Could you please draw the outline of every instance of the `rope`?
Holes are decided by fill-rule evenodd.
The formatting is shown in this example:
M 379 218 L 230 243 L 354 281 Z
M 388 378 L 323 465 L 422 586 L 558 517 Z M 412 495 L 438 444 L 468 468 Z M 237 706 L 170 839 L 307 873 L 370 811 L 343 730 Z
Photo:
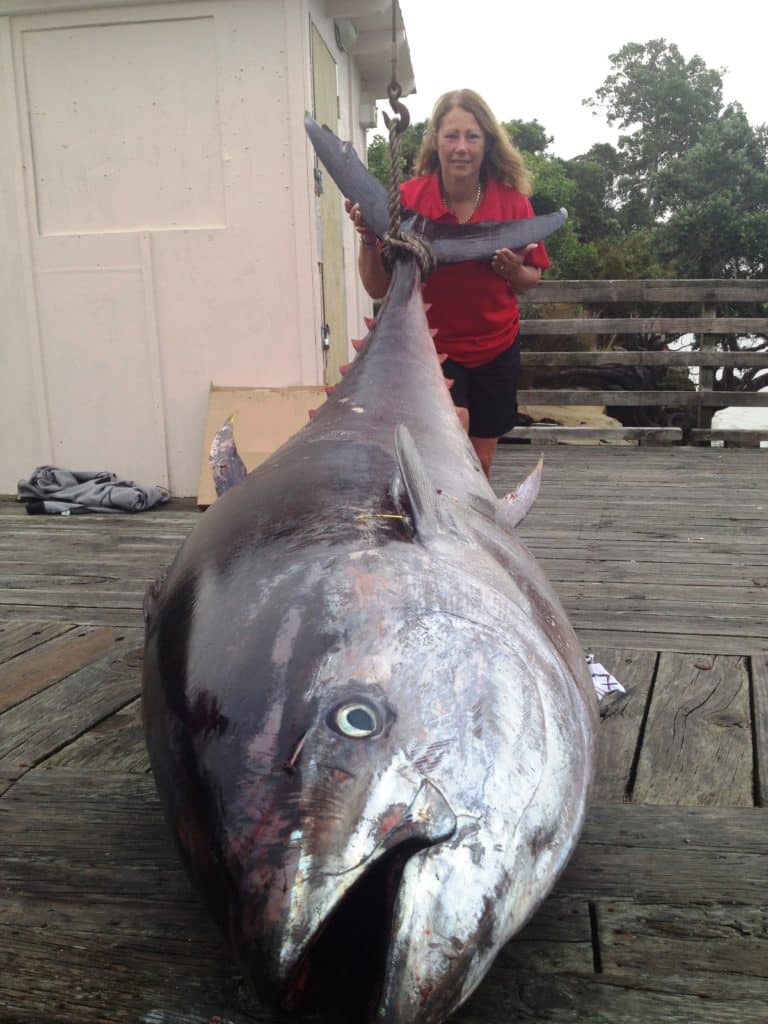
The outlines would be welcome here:
M 400 112 L 400 116 L 391 118 L 384 114 L 389 131 L 390 171 L 390 182 L 388 196 L 388 206 L 390 217 L 389 230 L 383 235 L 381 253 L 382 261 L 387 272 L 391 274 L 396 260 L 400 254 L 414 256 L 420 268 L 422 282 L 437 268 L 437 261 L 430 245 L 424 237 L 419 235 L 401 233 L 401 204 L 400 197 L 401 171 L 400 138 L 409 122 L 409 112 L 399 100 L 402 89 L 395 79 L 395 69 L 393 65 L 393 78 L 387 89 L 392 109 Z

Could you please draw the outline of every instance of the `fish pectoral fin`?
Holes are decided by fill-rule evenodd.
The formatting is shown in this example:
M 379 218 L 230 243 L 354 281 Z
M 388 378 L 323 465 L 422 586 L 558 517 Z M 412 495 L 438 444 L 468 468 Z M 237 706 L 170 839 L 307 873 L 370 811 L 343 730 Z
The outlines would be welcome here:
M 395 452 L 400 474 L 410 507 L 414 530 L 421 543 L 427 543 L 439 534 L 438 501 L 438 492 L 431 479 L 410 432 L 404 424 L 400 423 L 395 427 Z
M 535 467 L 522 482 L 516 491 L 511 492 L 500 499 L 497 504 L 495 520 L 497 524 L 509 530 L 513 529 L 523 520 L 534 503 L 538 495 L 541 481 L 543 466 L 543 457 L 540 457 Z
M 237 413 L 232 413 L 218 430 L 213 439 L 209 452 L 209 461 L 217 497 L 243 481 L 247 475 L 247 469 L 238 452 L 234 437 L 233 424 Z
M 144 621 L 147 626 L 150 622 L 156 609 L 161 592 L 166 578 L 163 576 L 149 583 L 146 588 L 142 608 Z

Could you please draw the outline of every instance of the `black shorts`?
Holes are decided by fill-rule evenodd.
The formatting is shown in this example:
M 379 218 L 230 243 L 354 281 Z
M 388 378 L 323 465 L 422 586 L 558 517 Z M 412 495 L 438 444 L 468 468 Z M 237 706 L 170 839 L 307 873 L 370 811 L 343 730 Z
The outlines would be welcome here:
M 450 392 L 455 406 L 467 408 L 469 412 L 469 436 L 481 438 L 498 438 L 506 433 L 515 425 L 517 416 L 517 390 L 520 373 L 520 343 L 518 340 L 493 360 L 478 367 L 470 368 L 448 359 L 442 365 L 444 376 L 455 381 Z

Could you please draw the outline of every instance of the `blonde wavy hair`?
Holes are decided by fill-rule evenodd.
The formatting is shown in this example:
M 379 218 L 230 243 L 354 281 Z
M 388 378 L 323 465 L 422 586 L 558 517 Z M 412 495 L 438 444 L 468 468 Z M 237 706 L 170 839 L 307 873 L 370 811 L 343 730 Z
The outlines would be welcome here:
M 471 89 L 461 89 L 444 93 L 437 101 L 415 161 L 414 172 L 416 176 L 441 172 L 437 151 L 437 138 L 441 121 L 448 112 L 456 107 L 461 107 L 475 118 L 485 135 L 486 149 L 480 175 L 491 176 L 503 183 L 516 189 L 524 195 L 530 196 L 533 190 L 530 176 L 521 153 L 513 144 L 482 97 Z

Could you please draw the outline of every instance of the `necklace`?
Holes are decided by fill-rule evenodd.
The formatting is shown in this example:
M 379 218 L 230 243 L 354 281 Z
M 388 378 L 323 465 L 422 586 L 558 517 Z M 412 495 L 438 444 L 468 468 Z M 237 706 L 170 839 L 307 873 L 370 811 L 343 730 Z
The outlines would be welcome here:
M 463 219 L 458 217 L 443 191 L 441 194 L 442 202 L 446 209 L 453 213 L 457 218 L 459 224 L 465 224 L 474 216 L 479 206 L 482 196 L 482 187 L 479 182 L 477 189 L 472 209 L 469 215 Z

